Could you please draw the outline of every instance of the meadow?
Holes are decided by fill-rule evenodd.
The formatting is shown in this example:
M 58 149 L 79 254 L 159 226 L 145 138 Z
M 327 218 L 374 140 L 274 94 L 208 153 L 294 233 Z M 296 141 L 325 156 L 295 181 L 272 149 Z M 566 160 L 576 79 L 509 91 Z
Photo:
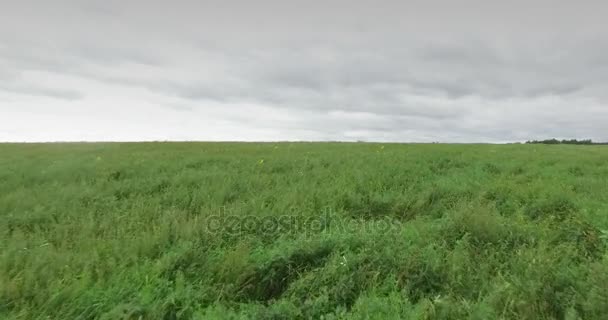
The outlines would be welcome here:
M 0 144 L 0 319 L 606 319 L 608 314 L 608 146 L 546 145 L 480 145 L 343 143 L 159 143 Z

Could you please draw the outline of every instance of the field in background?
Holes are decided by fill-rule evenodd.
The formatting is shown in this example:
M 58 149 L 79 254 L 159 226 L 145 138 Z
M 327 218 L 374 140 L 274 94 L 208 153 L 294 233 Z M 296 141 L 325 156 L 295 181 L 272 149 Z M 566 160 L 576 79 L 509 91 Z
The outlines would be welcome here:
M 336 143 L 96 143 L 88 144 L 0 144 L 0 319 L 123 319 L 254 318 L 267 319 L 317 318 L 333 319 L 497 319 L 604 319 L 608 312 L 608 148 L 603 146 L 487 145 L 431 145 Z

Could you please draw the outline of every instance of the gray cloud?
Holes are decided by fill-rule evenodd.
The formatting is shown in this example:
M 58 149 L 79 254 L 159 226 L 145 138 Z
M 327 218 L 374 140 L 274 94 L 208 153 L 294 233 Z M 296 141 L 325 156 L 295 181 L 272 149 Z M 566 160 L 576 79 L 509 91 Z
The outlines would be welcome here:
M 27 1 L 3 6 L 14 15 L 0 21 L 0 98 L 7 102 L 0 110 L 10 110 L 10 123 L 29 121 L 16 110 L 27 108 L 30 119 L 33 113 L 67 123 L 74 122 L 70 103 L 76 102 L 91 114 L 110 117 L 118 110 L 130 121 L 148 121 L 139 132 L 121 131 L 124 136 L 103 136 L 110 129 L 85 114 L 79 119 L 96 128 L 95 140 L 168 138 L 249 140 L 254 139 L 386 140 L 395 141 L 506 141 L 550 137 L 572 137 L 608 140 L 604 125 L 608 119 L 608 32 L 602 24 L 608 6 L 602 1 L 565 4 L 539 0 L 503 3 L 412 1 L 349 2 L 341 1 L 299 3 L 280 1 L 241 2 L 185 1 L 161 4 L 142 2 L 61 1 L 43 4 Z M 78 131 L 56 133 L 65 126 L 44 122 L 50 136 L 81 140 Z M 1 140 L 29 139 L 15 130 Z M 33 101 L 22 96 L 39 97 Z
M 65 100 L 78 100 L 83 98 L 83 94 L 79 92 L 74 90 L 62 89 L 57 89 L 45 87 L 37 86 L 11 86 L 7 87 L 3 86 L 0 86 L 0 90 L 7 92 L 19 94 L 23 95 L 38 96 L 60 99 Z

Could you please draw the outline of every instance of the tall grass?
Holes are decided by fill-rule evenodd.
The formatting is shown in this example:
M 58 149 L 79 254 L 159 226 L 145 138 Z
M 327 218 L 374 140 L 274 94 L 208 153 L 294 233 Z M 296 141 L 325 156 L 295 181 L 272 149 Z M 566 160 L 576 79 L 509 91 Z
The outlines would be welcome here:
M 462 319 L 605 319 L 608 312 L 608 150 L 604 146 L 534 145 L 429 145 L 343 143 L 98 143 L 90 144 L 0 144 L 0 318 L 7 319 L 295 319 Z

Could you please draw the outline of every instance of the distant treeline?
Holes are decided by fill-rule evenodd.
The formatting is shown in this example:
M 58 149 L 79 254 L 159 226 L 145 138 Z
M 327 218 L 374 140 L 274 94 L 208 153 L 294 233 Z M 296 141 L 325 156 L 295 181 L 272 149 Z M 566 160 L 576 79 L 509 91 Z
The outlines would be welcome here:
M 590 139 L 580 140 L 575 139 L 565 140 L 567 139 L 560 140 L 553 138 L 555 139 L 540 140 L 536 140 L 526 141 L 526 144 L 563 144 L 584 145 L 608 145 L 608 142 L 594 142 Z

